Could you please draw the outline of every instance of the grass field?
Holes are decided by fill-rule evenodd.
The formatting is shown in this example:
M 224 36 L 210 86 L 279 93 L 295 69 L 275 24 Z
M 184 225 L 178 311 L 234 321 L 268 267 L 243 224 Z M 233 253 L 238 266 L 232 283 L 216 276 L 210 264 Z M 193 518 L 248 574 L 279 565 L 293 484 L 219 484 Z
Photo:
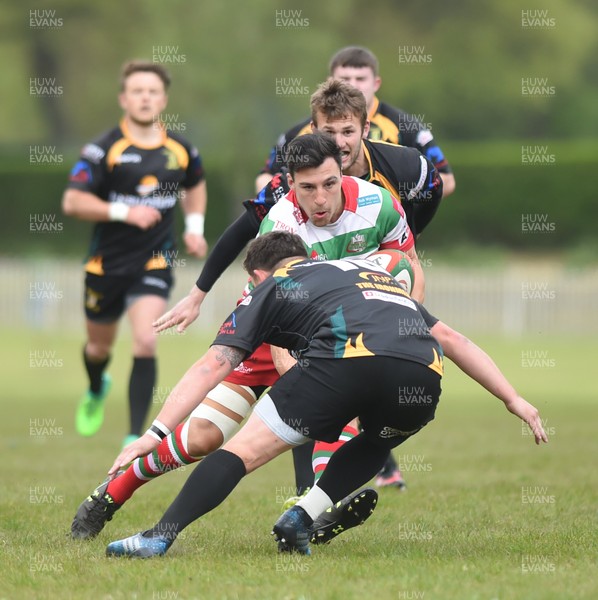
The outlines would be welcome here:
M 85 382 L 80 362 L 81 336 L 11 331 L 2 334 L 3 403 L 0 544 L 3 571 L 0 598 L 189 599 L 302 599 L 392 598 L 401 599 L 501 599 L 598 598 L 598 537 L 596 523 L 598 492 L 598 438 L 596 431 L 598 388 L 594 373 L 595 341 L 587 339 L 480 339 L 519 390 L 540 409 L 551 438 L 547 446 L 536 448 L 526 429 L 495 400 L 449 365 L 436 420 L 394 453 L 404 467 L 409 492 L 381 491 L 378 509 L 366 525 L 345 534 L 326 547 L 315 547 L 312 557 L 279 556 L 269 533 L 293 480 L 287 455 L 245 479 L 227 502 L 184 532 L 166 557 L 149 561 L 106 559 L 103 552 L 107 543 L 152 525 L 172 499 L 191 470 L 170 474 L 139 490 L 96 540 L 84 543 L 71 541 L 66 534 L 78 503 L 98 484 L 120 447 L 124 433 L 126 376 L 130 362 L 127 339 L 119 341 L 110 370 L 115 380 L 103 429 L 94 439 L 79 439 L 73 429 L 74 407 Z M 206 341 L 187 335 L 161 339 L 160 387 L 157 395 L 162 398 L 194 359 L 204 351 Z M 521 362 L 524 348 L 540 348 L 549 359 L 540 366 Z

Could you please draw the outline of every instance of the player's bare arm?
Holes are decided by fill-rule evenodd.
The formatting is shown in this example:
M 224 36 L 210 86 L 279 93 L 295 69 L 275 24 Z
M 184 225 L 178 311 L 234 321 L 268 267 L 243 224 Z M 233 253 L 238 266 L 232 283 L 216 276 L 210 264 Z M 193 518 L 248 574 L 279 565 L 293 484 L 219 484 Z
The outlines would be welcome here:
M 207 294 L 194 285 L 187 296 L 182 299 L 171 309 L 155 321 L 153 323 L 154 332 L 159 333 L 172 327 L 177 326 L 177 332 L 182 333 L 196 320 L 199 315 L 201 305 Z
M 425 280 L 422 268 L 418 258 L 415 247 L 414 245 L 411 249 L 405 252 L 411 261 L 414 274 L 414 283 L 411 295 L 415 300 L 423 304 L 425 297 Z
M 207 206 L 207 190 L 206 181 L 202 180 L 195 186 L 185 190 L 181 196 L 181 203 L 185 216 L 185 221 L 186 227 L 183 237 L 186 247 L 187 253 L 202 258 L 206 256 L 208 248 L 204 235 L 204 222 Z
M 154 208 L 146 206 L 124 206 L 124 212 L 117 219 L 112 211 L 115 203 L 108 203 L 92 193 L 75 189 L 67 189 L 63 195 L 62 208 L 64 214 L 81 220 L 97 222 L 103 222 L 119 220 L 144 230 L 151 228 L 162 219 L 160 212 Z
M 174 430 L 177 425 L 181 422 L 201 403 L 208 393 L 218 384 L 239 364 L 246 354 L 244 350 L 228 346 L 214 345 L 187 371 L 170 393 L 156 419 L 170 431 Z M 139 456 L 143 456 L 151 452 L 159 445 L 160 441 L 147 432 L 142 437 L 125 447 L 118 456 L 108 472 L 109 476 L 114 476 L 119 469 Z
M 465 373 L 502 401 L 508 410 L 526 422 L 533 431 L 536 444 L 549 441 L 543 427 L 538 410 L 519 395 L 494 362 L 483 350 L 470 340 L 440 321 L 431 328 L 431 332 L 441 345 L 445 355 L 449 358 Z
M 439 174 L 442 180 L 443 184 L 443 198 L 447 197 L 455 191 L 456 185 L 455 178 L 453 173 L 444 173 L 440 172 Z
M 268 173 L 260 173 L 255 180 L 255 190 L 258 194 L 262 189 L 264 187 L 272 180 L 274 174 Z

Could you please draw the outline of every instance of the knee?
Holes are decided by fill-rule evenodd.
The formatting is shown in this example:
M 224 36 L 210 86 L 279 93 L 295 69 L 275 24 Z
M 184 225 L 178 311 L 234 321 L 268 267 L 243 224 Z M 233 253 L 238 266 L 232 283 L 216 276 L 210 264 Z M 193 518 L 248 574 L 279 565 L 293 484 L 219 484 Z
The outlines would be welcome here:
M 133 355 L 139 357 L 151 357 L 155 355 L 157 336 L 152 332 L 135 336 L 133 343 Z
M 189 422 L 187 445 L 187 449 L 190 455 L 195 457 L 204 456 L 219 448 L 223 441 L 223 435 L 219 428 L 209 420 L 202 418 L 191 418 Z
M 85 355 L 93 361 L 101 361 L 106 359 L 110 354 L 111 348 L 111 344 L 107 342 L 101 341 L 96 341 L 88 340 L 85 349 Z

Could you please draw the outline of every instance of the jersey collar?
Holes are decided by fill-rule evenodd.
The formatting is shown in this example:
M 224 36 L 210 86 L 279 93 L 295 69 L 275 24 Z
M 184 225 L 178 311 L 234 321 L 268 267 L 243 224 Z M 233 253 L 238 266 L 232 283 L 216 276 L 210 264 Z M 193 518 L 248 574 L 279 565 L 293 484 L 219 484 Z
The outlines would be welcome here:
M 368 120 L 372 120 L 378 110 L 380 101 L 379 100 L 376 95 L 375 97 L 374 95 L 372 105 L 368 114 Z
M 128 140 L 134 146 L 138 148 L 143 149 L 149 150 L 159 148 L 164 145 L 167 138 L 167 131 L 164 129 L 162 129 L 162 135 L 160 141 L 156 144 L 144 144 L 136 140 L 132 137 L 126 122 L 125 118 L 123 117 L 120 122 L 119 125 L 124 138 Z

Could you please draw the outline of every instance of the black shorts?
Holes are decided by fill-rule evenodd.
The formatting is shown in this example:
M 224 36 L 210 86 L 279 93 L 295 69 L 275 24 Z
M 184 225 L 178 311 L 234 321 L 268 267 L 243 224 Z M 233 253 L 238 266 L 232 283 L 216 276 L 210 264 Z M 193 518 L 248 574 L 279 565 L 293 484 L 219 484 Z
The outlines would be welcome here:
M 134 275 L 116 276 L 106 275 L 102 276 L 86 273 L 84 296 L 85 314 L 90 321 L 110 323 L 118 320 L 124 312 L 137 297 L 150 295 L 154 295 L 168 299 L 173 285 L 173 276 L 170 269 L 158 269 L 160 270 L 145 271 Z
M 424 365 L 403 359 L 379 356 L 345 359 L 304 359 L 284 375 L 271 389 L 269 394 L 282 420 L 293 429 L 312 439 L 333 442 L 337 440 L 344 426 L 354 418 L 359 417 L 364 433 L 374 443 L 390 448 L 397 446 L 419 430 L 433 419 L 441 391 L 441 376 Z

